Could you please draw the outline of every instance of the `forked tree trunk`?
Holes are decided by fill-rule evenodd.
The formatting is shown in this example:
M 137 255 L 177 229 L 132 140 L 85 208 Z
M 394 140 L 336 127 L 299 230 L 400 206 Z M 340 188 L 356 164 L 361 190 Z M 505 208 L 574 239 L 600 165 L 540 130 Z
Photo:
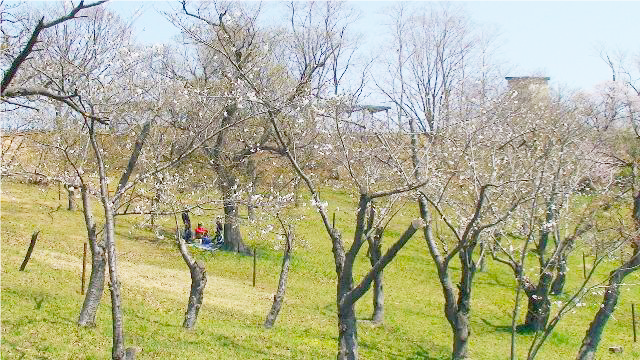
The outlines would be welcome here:
M 106 261 L 104 245 L 98 242 L 96 227 L 91 210 L 91 202 L 85 186 L 80 187 L 83 204 L 83 212 L 88 235 L 88 240 L 90 247 L 92 259 L 92 265 L 90 277 L 82 308 L 79 315 L 77 322 L 79 326 L 95 326 L 97 312 L 103 292 L 106 266 Z
M 290 227 L 289 230 L 285 230 L 285 245 L 280 275 L 277 289 L 271 309 L 268 314 L 264 324 L 264 328 L 272 328 L 281 309 L 286 289 L 286 286 L 290 264 L 290 257 L 293 240 L 293 234 Z
M 615 270 L 611 272 L 609 283 L 605 290 L 603 301 L 600 308 L 596 314 L 586 333 L 576 359 L 579 360 L 591 360 L 595 359 L 595 354 L 605 326 L 611 316 L 615 310 L 618 299 L 620 294 L 619 289 L 622 282 L 627 275 L 640 268 L 640 252 L 638 248 L 640 244 L 640 238 L 638 238 L 634 253 L 631 259 Z

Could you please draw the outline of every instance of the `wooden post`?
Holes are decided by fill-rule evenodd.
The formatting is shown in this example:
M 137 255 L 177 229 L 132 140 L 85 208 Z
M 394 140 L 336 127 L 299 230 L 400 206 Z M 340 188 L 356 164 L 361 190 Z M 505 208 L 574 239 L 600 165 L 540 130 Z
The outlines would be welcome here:
M 335 229 L 335 217 L 336 219 L 335 215 L 335 211 L 333 214 L 332 228 Z
M 586 279 L 586 266 L 585 253 L 583 252 L 582 251 L 583 268 L 583 278 Z
M 59 180 L 58 185 L 58 200 L 61 200 L 61 183 Z
M 253 254 L 253 281 L 252 283 L 254 288 L 256 284 L 256 248 L 254 245 Z
M 40 231 L 41 230 L 36 230 L 32 235 L 30 243 L 27 252 L 23 261 L 19 269 L 19 271 L 24 271 L 25 268 L 29 260 L 36 243 L 38 235 Z
M 633 335 L 633 339 L 634 343 L 637 342 L 636 328 L 635 311 L 634 303 L 631 304 L 632 315 L 632 319 Z
M 85 295 L 84 294 L 85 283 L 86 265 L 87 249 L 87 245 L 86 241 L 83 245 L 83 255 L 82 270 L 81 289 L 81 294 Z

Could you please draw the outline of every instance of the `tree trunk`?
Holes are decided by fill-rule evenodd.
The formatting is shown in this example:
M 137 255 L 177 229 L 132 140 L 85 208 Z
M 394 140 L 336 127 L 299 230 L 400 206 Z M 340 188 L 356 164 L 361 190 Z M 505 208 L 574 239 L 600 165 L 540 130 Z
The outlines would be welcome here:
M 176 218 L 176 240 L 182 257 L 189 269 L 192 281 L 187 309 L 185 313 L 185 318 L 182 325 L 187 329 L 192 329 L 196 323 L 198 314 L 203 301 L 204 290 L 207 284 L 206 269 L 203 263 L 195 260 L 191 255 L 180 233 L 177 217 Z M 187 212 L 185 211 L 182 215 L 183 223 L 190 226 L 190 220 Z
M 458 287 L 458 297 L 455 309 L 455 315 L 451 324 L 453 331 L 453 345 L 452 360 L 462 360 L 468 358 L 468 341 L 471 333 L 470 324 L 471 295 L 473 279 L 477 268 L 473 262 L 472 255 L 476 245 L 471 245 L 460 250 L 459 256 L 461 263 L 461 278 Z
M 272 328 L 277 318 L 283 303 L 290 264 L 290 256 L 292 244 L 292 234 L 289 229 L 286 234 L 286 241 L 278 286 L 270 312 L 268 314 L 264 324 L 264 328 Z
M 453 325 L 454 333 L 454 337 L 452 357 L 453 360 L 462 360 L 468 358 L 468 341 L 470 334 L 470 315 L 469 311 L 462 311 L 458 310 L 456 314 L 456 319 L 454 327 Z
M 205 265 L 198 261 L 193 261 L 192 263 L 188 263 L 192 281 L 188 304 L 183 325 L 187 329 L 191 329 L 195 326 L 197 318 L 203 299 L 204 290 L 207 282 L 206 271 Z
M 556 275 L 551 286 L 551 295 L 558 295 L 562 294 L 564 286 L 566 281 L 567 263 L 567 256 L 565 255 L 560 258 L 556 271 Z
M 373 304 L 374 308 L 372 318 L 372 323 L 377 324 L 381 324 L 384 320 L 384 303 L 383 280 L 383 271 L 378 272 L 374 278 L 373 299 Z
M 603 301 L 600 308 L 596 314 L 587 331 L 576 359 L 579 360 L 591 360 L 595 359 L 595 354 L 603 331 L 606 324 L 614 311 L 620 294 L 618 289 L 626 276 L 640 267 L 640 251 L 636 248 L 632 257 L 629 261 L 621 266 L 617 269 L 611 272 L 609 283 L 605 290 Z
M 383 272 L 382 270 L 376 274 L 374 278 L 373 297 L 373 306 L 372 323 L 379 324 L 383 322 L 384 318 L 384 302 L 383 279 Z M 369 242 L 369 251 L 368 253 L 371 265 L 374 266 L 381 256 L 382 231 L 376 231 L 375 236 Z
M 91 210 L 91 204 L 89 195 L 86 190 L 86 187 L 82 186 L 81 191 L 83 206 L 83 211 L 85 218 L 92 259 L 92 267 L 88 286 L 82 308 L 77 321 L 78 325 L 86 327 L 95 326 L 97 311 L 100 303 L 104 288 L 104 284 L 106 264 L 105 252 L 104 245 L 98 242 L 96 228 Z
M 225 219 L 224 228 L 224 244 L 222 248 L 228 251 L 232 251 L 240 253 L 248 253 L 248 249 L 243 241 L 238 222 L 238 208 L 235 196 L 235 192 L 231 184 L 225 184 L 223 187 L 223 199 Z
M 91 246 L 92 261 L 92 265 L 90 277 L 82 308 L 77 321 L 79 326 L 90 327 L 95 326 L 97 311 L 103 295 L 106 264 L 106 260 L 103 247 L 97 244 L 96 245 L 96 250 L 93 250 L 94 246 Z
M 337 358 L 339 360 L 354 360 L 358 358 L 357 324 L 354 307 L 354 304 L 348 304 L 338 308 L 339 347 L 339 352 Z
M 549 290 L 552 279 L 552 274 L 549 272 L 543 272 L 540 276 L 539 282 L 534 291 L 527 291 L 528 301 L 528 309 L 524 326 L 528 330 L 536 332 L 544 330 L 547 324 L 550 313 L 551 303 L 549 297 Z
M 120 360 L 125 358 L 124 338 L 123 329 L 123 318 L 122 313 L 120 287 L 117 271 L 117 258 L 115 248 L 115 224 L 112 207 L 108 204 L 103 204 L 105 212 L 105 232 L 106 240 L 105 244 L 107 256 L 110 282 L 109 286 L 111 297 L 112 323 L 113 337 L 112 358 L 115 360 Z
M 68 210 L 70 211 L 74 211 L 76 210 L 75 197 L 75 189 L 73 186 L 69 185 L 67 186 L 68 198 Z

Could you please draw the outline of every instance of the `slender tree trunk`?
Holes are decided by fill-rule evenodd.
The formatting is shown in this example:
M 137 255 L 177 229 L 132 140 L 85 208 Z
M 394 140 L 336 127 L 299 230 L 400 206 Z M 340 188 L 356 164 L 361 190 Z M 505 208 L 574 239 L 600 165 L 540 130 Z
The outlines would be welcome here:
M 551 304 L 549 297 L 549 291 L 552 279 L 552 274 L 549 272 L 543 272 L 540 276 L 539 282 L 534 291 L 527 292 L 528 300 L 528 309 L 524 326 L 527 329 L 535 332 L 544 330 L 547 324 L 550 313 Z
M 379 271 L 375 276 L 373 282 L 373 306 L 372 323 L 379 324 L 383 322 L 384 318 L 384 305 L 383 276 L 383 271 Z M 381 258 L 382 231 L 376 231 L 376 234 L 369 243 L 369 253 L 368 253 L 371 265 L 374 266 L 377 261 Z
M 106 261 L 104 245 L 98 241 L 96 227 L 93 217 L 90 198 L 85 186 L 81 186 L 81 192 L 83 204 L 83 209 L 92 259 L 92 265 L 90 277 L 82 308 L 77 321 L 78 325 L 86 327 L 95 326 L 97 311 L 103 294 L 106 265 Z
M 596 314 L 586 333 L 576 359 L 579 360 L 591 360 L 595 359 L 595 354 L 603 331 L 609 319 L 615 310 L 618 300 L 620 294 L 619 289 L 622 282 L 627 275 L 640 268 L 640 252 L 636 246 L 633 257 L 617 269 L 611 272 L 609 283 L 605 290 L 603 301 L 600 308 Z
M 123 329 L 123 320 L 120 287 L 117 270 L 117 257 L 115 249 L 115 223 L 112 209 L 110 204 L 103 204 L 105 212 L 105 229 L 106 241 L 105 246 L 106 248 L 110 281 L 109 286 L 111 297 L 112 309 L 112 325 L 113 337 L 112 358 L 115 360 L 120 360 L 125 358 L 124 338 Z
M 383 279 L 383 271 L 378 272 L 374 278 L 373 299 L 373 306 L 374 306 L 372 318 L 372 323 L 377 324 L 381 324 L 384 320 L 384 302 Z
M 264 328 L 272 328 L 277 318 L 283 303 L 290 264 L 290 256 L 293 238 L 291 230 L 286 231 L 285 240 L 286 242 L 283 255 L 283 259 L 281 269 L 278 286 L 271 309 L 268 314 L 264 324 Z
M 358 359 L 357 323 L 355 313 L 354 304 L 347 304 L 338 308 L 339 347 L 339 352 L 337 358 L 339 360 L 354 360 Z

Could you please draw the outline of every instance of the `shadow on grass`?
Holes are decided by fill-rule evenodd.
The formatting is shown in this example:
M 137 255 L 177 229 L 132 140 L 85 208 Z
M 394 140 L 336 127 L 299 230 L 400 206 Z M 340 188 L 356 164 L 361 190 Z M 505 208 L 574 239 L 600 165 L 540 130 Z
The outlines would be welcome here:
M 155 324 L 163 327 L 172 328 L 182 328 L 184 327 L 175 323 L 165 322 L 152 319 L 149 317 L 145 316 L 141 316 L 136 312 L 132 312 L 129 316 L 134 315 L 132 316 L 136 318 L 145 321 L 145 322 Z M 183 317 L 178 320 L 183 321 Z
M 483 318 L 480 318 L 483 323 L 494 329 L 494 331 L 498 332 L 511 333 L 512 329 L 511 325 L 496 325 L 491 323 L 487 320 Z M 536 333 L 530 327 L 523 325 L 517 325 L 516 328 L 516 333 L 523 335 Z
M 497 274 L 489 272 L 490 273 L 486 273 L 486 276 L 488 281 L 485 281 L 477 280 L 476 283 L 481 284 L 495 286 L 501 287 L 507 289 L 511 289 L 513 288 L 513 284 L 506 284 L 500 280 Z
M 421 346 L 418 346 L 418 350 L 411 356 L 406 359 L 413 360 L 450 360 L 450 355 L 448 354 L 449 350 L 441 346 L 433 346 L 428 350 Z

